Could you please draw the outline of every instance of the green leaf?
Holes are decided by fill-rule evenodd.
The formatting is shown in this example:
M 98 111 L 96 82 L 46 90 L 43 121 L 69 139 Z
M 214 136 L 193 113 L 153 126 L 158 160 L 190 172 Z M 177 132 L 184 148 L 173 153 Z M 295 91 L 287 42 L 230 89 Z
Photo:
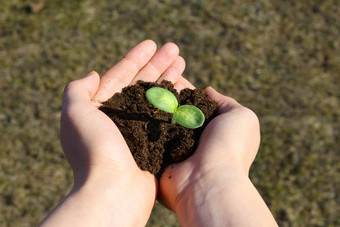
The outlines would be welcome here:
M 192 129 L 194 129 L 202 126 L 205 120 L 205 116 L 204 115 L 200 109 L 194 106 L 190 105 L 183 105 L 179 107 L 178 108 L 177 110 L 174 114 L 173 118 L 174 118 L 176 122 L 185 127 Z
M 146 96 L 150 103 L 151 103 L 158 108 L 166 112 L 170 113 L 174 113 L 178 107 L 178 103 L 177 99 L 173 93 L 166 89 L 158 87 L 155 87 L 148 89 L 146 93 Z

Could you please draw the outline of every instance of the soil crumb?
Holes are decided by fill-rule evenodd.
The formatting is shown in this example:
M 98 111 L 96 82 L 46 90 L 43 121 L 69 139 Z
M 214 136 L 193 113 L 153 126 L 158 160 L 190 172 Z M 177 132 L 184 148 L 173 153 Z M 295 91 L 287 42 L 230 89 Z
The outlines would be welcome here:
M 164 81 L 160 84 L 148 82 L 139 81 L 136 85 L 129 86 L 124 88 L 121 93 L 117 93 L 99 108 L 112 119 L 119 129 L 124 137 L 139 168 L 143 170 L 146 170 L 159 177 L 165 168 L 173 163 L 180 162 L 191 156 L 195 151 L 201 134 L 206 126 L 216 115 L 216 103 L 208 98 L 202 89 L 183 89 L 180 94 L 175 90 L 173 84 L 168 81 Z M 204 113 L 206 120 L 202 127 L 195 129 L 189 129 L 177 124 L 171 123 L 172 114 L 160 110 L 153 106 L 146 98 L 146 91 L 152 87 L 162 87 L 172 92 L 178 100 L 180 106 L 187 104 L 196 106 Z

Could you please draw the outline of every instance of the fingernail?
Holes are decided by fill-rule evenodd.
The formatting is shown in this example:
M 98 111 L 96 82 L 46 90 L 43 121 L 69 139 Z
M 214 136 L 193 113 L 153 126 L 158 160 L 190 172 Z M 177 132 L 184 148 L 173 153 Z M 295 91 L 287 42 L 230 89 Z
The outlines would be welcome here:
M 92 71 L 89 73 L 84 77 L 89 77 L 94 75 L 98 73 L 96 71 Z
M 97 107 L 100 108 L 98 107 L 102 106 L 102 102 L 101 104 L 100 102 L 96 100 L 92 100 L 91 102 Z

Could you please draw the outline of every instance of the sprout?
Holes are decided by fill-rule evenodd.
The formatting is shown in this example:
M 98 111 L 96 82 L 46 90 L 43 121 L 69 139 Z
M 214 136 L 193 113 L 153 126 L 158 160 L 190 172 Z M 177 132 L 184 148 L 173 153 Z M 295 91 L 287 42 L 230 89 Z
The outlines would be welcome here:
M 176 97 L 170 91 L 160 87 L 154 87 L 147 90 L 146 96 L 150 103 L 156 107 L 164 111 L 169 113 L 173 113 L 172 123 L 178 123 L 183 126 L 187 128 L 194 129 L 202 126 L 205 120 L 204 115 L 200 109 L 194 106 L 190 105 L 184 105 L 178 107 L 178 102 Z

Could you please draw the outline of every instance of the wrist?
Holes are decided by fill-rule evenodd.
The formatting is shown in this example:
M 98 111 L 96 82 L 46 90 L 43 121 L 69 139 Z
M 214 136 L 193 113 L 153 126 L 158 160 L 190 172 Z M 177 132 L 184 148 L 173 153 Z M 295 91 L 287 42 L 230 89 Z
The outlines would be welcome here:
M 247 174 L 241 169 L 233 171 L 224 170 L 207 172 L 203 174 L 193 171 L 190 177 L 190 182 L 178 197 L 175 209 L 175 212 L 182 226 L 214 226 L 225 225 L 227 222 L 227 218 L 225 213 L 226 205 L 229 201 L 229 196 L 233 191 L 237 191 L 237 187 L 245 182 L 250 181 Z M 216 174 L 217 171 L 220 174 Z
M 133 226 L 145 226 L 151 212 L 155 200 L 156 188 L 153 176 L 144 172 L 133 171 L 119 174 L 109 169 L 102 169 L 94 168 L 83 173 L 78 173 L 75 179 L 74 187 L 64 200 L 49 214 L 41 224 L 41 226 Z
M 104 170 L 93 170 L 80 188 L 76 183 L 73 191 L 81 197 L 87 200 L 97 200 L 100 211 L 100 215 L 103 217 L 111 217 L 107 225 L 111 227 L 113 223 L 116 226 L 145 226 L 154 205 L 156 194 L 156 188 L 153 176 L 149 173 L 137 171 L 125 172 L 115 172 L 106 169 Z
M 189 184 L 187 190 L 183 192 L 176 207 L 175 211 L 182 226 L 269 226 L 277 226 L 276 222 L 271 213 L 247 175 L 242 170 L 237 172 L 221 174 L 217 176 L 210 175 L 204 176 L 197 176 L 200 178 L 191 188 Z

